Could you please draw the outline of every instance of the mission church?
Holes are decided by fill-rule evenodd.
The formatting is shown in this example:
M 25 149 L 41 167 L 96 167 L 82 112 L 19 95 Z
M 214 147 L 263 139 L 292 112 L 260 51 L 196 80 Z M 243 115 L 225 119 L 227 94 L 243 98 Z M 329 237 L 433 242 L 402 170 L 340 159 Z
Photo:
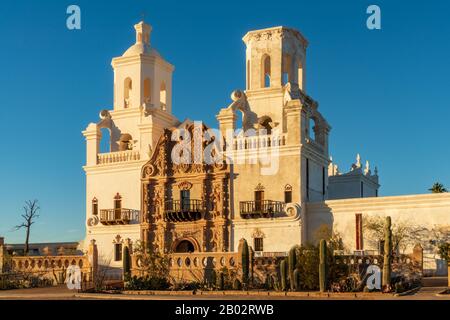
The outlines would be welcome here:
M 204 138 L 188 156 L 182 152 L 176 155 L 193 160 L 199 156 L 193 151 L 200 149 L 204 155 L 209 143 L 215 143 L 208 127 L 189 120 L 180 121 L 174 114 L 176 107 L 172 106 L 172 81 L 174 66 L 163 58 L 151 43 L 152 27 L 143 21 L 135 25 L 136 41 L 124 54 L 111 60 L 114 73 L 114 100 L 112 110 L 101 110 L 98 122 L 90 123 L 83 133 L 86 141 L 86 234 L 85 245 L 94 239 L 98 246 L 99 255 L 110 259 L 111 266 L 121 269 L 123 246 L 141 242 L 149 249 L 165 254 L 178 253 L 237 252 L 240 239 L 244 238 L 258 256 L 284 255 L 294 245 L 318 242 L 317 233 L 325 227 L 332 233 L 339 233 L 348 252 L 370 250 L 365 244 L 360 220 L 367 215 L 392 216 L 392 221 L 406 219 L 428 227 L 450 226 L 450 196 L 446 194 L 388 197 L 378 197 L 379 184 L 378 169 L 372 170 L 368 162 L 362 164 L 359 155 L 348 172 L 341 172 L 329 155 L 329 135 L 332 128 L 319 110 L 319 104 L 306 93 L 306 51 L 309 43 L 299 31 L 290 28 L 276 27 L 248 32 L 243 38 L 246 48 L 246 89 L 233 91 L 228 107 L 217 110 L 217 130 L 221 135 L 219 147 L 212 152 L 224 152 L 235 161 L 218 161 L 211 163 L 200 161 L 176 162 L 173 157 L 180 142 L 180 130 L 192 136 L 198 134 Z M 108 139 L 109 152 L 100 153 L 101 138 Z M 242 118 L 242 128 L 237 128 L 238 118 Z M 429 252 L 430 262 L 434 259 L 433 252 Z M 268 154 L 271 161 L 262 161 Z

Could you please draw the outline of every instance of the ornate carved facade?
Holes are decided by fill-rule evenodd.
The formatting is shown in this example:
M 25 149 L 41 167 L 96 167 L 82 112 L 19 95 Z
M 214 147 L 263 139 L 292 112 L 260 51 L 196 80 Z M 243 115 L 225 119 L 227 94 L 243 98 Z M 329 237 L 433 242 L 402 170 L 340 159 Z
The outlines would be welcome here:
M 224 252 L 229 251 L 230 236 L 229 197 L 229 185 L 230 174 L 228 165 L 224 163 L 216 164 L 207 164 L 201 159 L 194 159 L 194 141 L 191 141 L 190 155 L 183 151 L 179 151 L 179 163 L 174 163 L 172 155 L 177 152 L 176 146 L 178 142 L 172 140 L 175 130 L 186 130 L 191 136 L 195 135 L 194 130 L 208 130 L 204 126 L 197 128 L 192 124 L 187 124 L 185 128 L 166 129 L 155 148 L 152 157 L 144 166 L 142 172 L 142 203 L 141 236 L 146 246 L 161 253 L 184 252 L 194 251 L 199 252 Z M 201 146 L 202 150 L 200 154 L 205 155 L 206 147 L 210 141 L 206 141 Z M 203 132 L 196 136 L 203 137 Z M 195 156 L 198 157 L 198 151 Z

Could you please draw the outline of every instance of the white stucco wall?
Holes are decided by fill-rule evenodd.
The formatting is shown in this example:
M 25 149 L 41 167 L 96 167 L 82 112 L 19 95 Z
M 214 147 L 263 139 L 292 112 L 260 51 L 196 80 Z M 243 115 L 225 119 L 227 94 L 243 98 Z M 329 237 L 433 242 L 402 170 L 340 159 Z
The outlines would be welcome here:
M 360 213 L 364 216 L 378 216 L 383 217 L 390 216 L 393 224 L 400 223 L 406 223 L 411 226 L 420 226 L 431 230 L 435 228 L 450 228 L 450 194 L 429 194 L 425 195 L 417 195 L 339 200 L 333 200 L 307 204 L 308 240 L 312 242 L 317 241 L 316 236 L 317 233 L 323 225 L 328 225 L 335 232 L 339 233 L 342 238 L 347 251 L 352 252 L 356 246 L 356 237 L 355 214 Z M 424 257 L 425 269 L 441 271 L 445 273 L 443 266 L 443 262 L 434 250 L 424 247 Z M 369 245 L 370 241 L 363 235 L 365 245 L 364 249 L 378 249 Z M 411 252 L 413 248 L 409 247 L 404 252 Z M 427 238 L 423 240 L 427 243 Z

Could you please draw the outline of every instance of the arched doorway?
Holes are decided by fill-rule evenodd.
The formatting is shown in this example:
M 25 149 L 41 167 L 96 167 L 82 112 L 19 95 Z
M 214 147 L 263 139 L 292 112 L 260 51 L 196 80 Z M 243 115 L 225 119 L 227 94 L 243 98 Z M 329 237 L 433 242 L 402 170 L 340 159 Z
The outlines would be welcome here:
M 193 243 L 191 241 L 187 240 L 183 240 L 179 242 L 176 247 L 175 250 L 176 253 L 188 253 L 193 252 L 195 251 L 195 247 Z

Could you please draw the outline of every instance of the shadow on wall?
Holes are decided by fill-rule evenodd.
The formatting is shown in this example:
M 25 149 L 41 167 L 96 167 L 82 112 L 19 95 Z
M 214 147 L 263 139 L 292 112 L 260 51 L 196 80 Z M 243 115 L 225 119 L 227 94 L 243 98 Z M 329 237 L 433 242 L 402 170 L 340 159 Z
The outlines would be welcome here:
M 314 212 L 310 212 L 307 207 L 307 243 L 314 245 L 318 245 L 321 239 L 328 240 L 335 236 L 334 227 L 334 217 L 331 208 L 325 204 L 320 211 Z

